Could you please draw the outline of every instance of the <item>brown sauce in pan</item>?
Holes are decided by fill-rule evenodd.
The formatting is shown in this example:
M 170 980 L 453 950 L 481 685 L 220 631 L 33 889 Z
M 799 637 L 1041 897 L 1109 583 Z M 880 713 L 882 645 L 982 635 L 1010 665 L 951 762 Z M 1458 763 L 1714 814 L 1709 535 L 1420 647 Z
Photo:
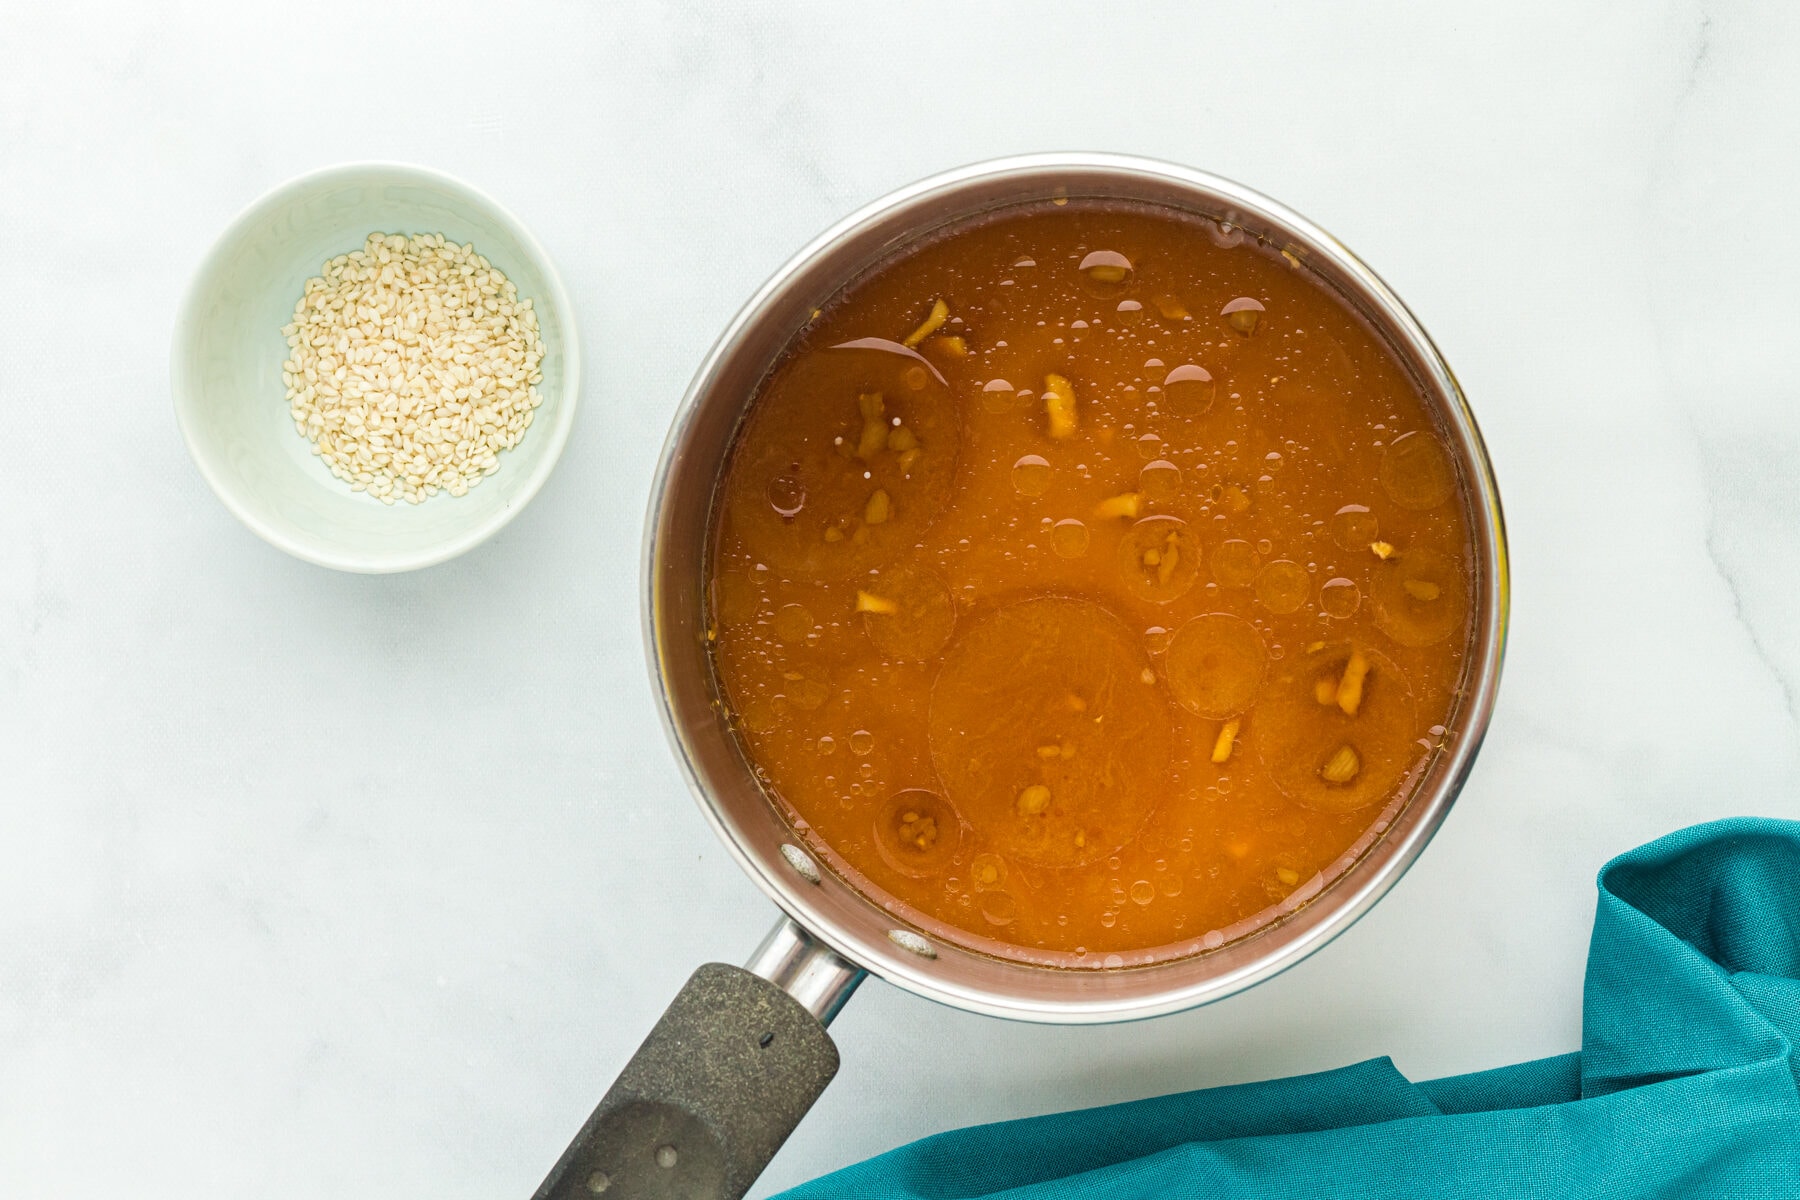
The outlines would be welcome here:
M 1075 203 L 1021 206 L 933 237 L 851 284 L 800 330 L 761 390 L 734 449 L 720 499 L 709 620 L 724 700 L 770 795 L 831 867 L 903 919 L 987 952 L 1076 967 L 1134 964 L 1220 945 L 1301 904 L 1347 865 L 1398 804 L 1451 721 L 1472 629 L 1473 571 L 1465 485 L 1417 391 L 1376 336 L 1296 261 L 1229 228 L 1160 208 Z

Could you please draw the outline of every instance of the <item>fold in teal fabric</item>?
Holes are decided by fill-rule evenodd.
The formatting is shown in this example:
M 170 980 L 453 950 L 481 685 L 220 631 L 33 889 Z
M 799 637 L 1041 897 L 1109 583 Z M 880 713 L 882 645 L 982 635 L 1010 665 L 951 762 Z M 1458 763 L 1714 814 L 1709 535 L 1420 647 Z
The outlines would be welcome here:
M 1792 1045 L 1800 1031 L 1800 822 L 1736 818 L 1686 829 L 1618 857 L 1602 870 L 1584 991 L 1582 1048 L 1563 1056 L 1415 1085 L 1384 1058 L 1314 1075 L 1172 1095 L 1119 1105 L 970 1128 L 927 1138 L 783 1193 L 782 1200 L 1126 1200 L 1341 1197 L 1800 1197 L 1800 1103 Z

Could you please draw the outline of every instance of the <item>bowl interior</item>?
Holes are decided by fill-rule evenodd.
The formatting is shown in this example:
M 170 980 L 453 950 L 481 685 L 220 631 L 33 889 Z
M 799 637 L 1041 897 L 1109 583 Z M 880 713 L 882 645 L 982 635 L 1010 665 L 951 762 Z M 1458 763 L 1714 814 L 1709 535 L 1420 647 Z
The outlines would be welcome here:
M 175 406 L 190 448 L 208 482 L 228 507 L 265 540 L 305 559 L 346 570 L 391 572 L 443 561 L 491 536 L 535 493 L 561 453 L 572 420 L 578 371 L 575 337 L 562 287 L 542 251 L 511 215 L 468 186 L 420 168 L 353 164 L 297 179 L 254 203 L 222 236 L 194 278 L 176 329 L 172 368 Z M 333 476 L 289 418 L 281 368 L 289 353 L 283 333 L 306 281 L 331 257 L 360 248 L 369 232 L 438 234 L 473 245 L 534 302 L 545 350 L 539 391 L 544 400 L 521 444 L 501 455 L 499 470 L 461 498 L 441 493 L 419 505 L 381 503 Z
M 1450 371 L 1416 320 L 1372 272 L 1325 232 L 1277 203 L 1223 179 L 1167 164 L 1108 155 L 1054 155 L 981 164 L 924 181 L 856 213 L 801 252 L 751 299 L 702 366 L 671 432 L 651 502 L 645 546 L 646 625 L 668 731 L 701 806 L 738 861 L 773 900 L 833 949 L 901 987 L 955 1006 L 1008 1017 L 1071 1023 L 1139 1018 L 1219 999 L 1280 971 L 1323 944 L 1376 902 L 1413 861 L 1442 821 L 1472 764 L 1490 716 L 1503 651 L 1507 602 L 1505 537 L 1498 497 L 1480 434 Z M 720 712 L 707 649 L 704 590 L 715 485 L 739 423 L 764 375 L 809 312 L 862 270 L 937 226 L 1005 205 L 1065 197 L 1129 200 L 1170 206 L 1232 225 L 1290 251 L 1371 325 L 1416 382 L 1460 464 L 1478 577 L 1463 700 L 1441 751 L 1426 760 L 1410 797 L 1398 796 L 1355 849 L 1354 864 L 1319 894 L 1270 914 L 1271 922 L 1249 936 L 1204 943 L 1217 948 L 1151 966 L 1074 971 L 1001 960 L 934 938 L 815 863 L 769 801 Z

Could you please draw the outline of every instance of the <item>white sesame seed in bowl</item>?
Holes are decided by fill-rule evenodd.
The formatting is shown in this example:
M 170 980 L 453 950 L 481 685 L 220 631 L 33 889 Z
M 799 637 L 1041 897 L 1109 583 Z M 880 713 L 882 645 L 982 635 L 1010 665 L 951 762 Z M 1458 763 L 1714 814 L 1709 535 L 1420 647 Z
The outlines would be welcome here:
M 548 257 L 514 216 L 474 188 L 432 170 L 395 164 L 353 164 L 320 170 L 283 185 L 253 203 L 226 230 L 198 270 L 177 320 L 171 363 L 172 391 L 181 429 L 200 472 L 229 509 L 264 540 L 305 560 L 348 571 L 392 573 L 444 562 L 492 537 L 537 493 L 561 454 L 571 428 L 580 380 L 574 314 Z

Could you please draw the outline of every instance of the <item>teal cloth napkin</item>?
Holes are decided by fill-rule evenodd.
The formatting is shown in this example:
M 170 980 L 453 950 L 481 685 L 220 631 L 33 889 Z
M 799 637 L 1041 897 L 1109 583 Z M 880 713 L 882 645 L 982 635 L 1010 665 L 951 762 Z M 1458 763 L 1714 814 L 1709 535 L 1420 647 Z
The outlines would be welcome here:
M 921 1140 L 786 1192 L 781 1200 L 963 1200 L 976 1197 L 1038 1200 L 1149 1200 L 1159 1198 L 1484 1197 L 1800 1197 L 1800 1102 L 1792 1044 L 1800 1029 L 1800 822 L 1736 818 L 1686 829 L 1622 855 L 1602 869 L 1584 992 L 1582 1049 L 1577 1053 L 1424 1083 L 1409 1082 L 1386 1057 L 1314 1075 L 1194 1092 L 954 1131 Z

